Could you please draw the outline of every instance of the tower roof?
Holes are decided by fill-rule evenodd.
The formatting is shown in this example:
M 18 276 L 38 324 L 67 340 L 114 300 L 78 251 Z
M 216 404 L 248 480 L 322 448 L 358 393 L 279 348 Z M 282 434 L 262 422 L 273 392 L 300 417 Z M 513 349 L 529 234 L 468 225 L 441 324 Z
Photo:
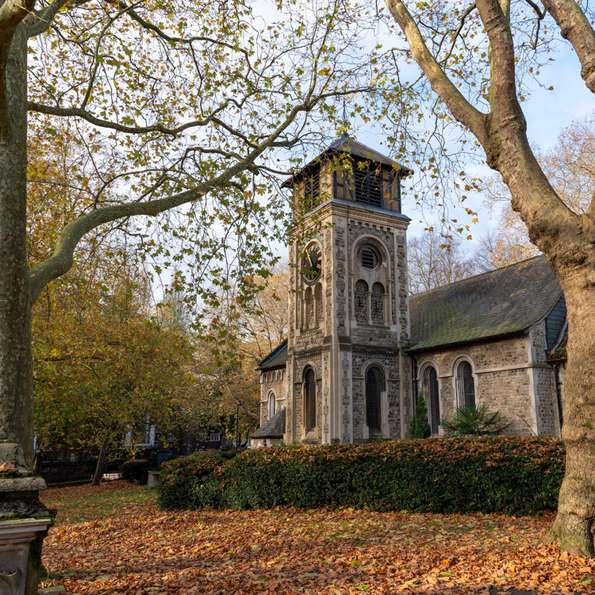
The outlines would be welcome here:
M 396 171 L 400 177 L 405 177 L 412 174 L 414 171 L 406 167 L 394 160 L 352 138 L 348 134 L 343 134 L 332 142 L 328 147 L 317 156 L 296 172 L 282 184 L 285 187 L 291 186 L 292 183 L 316 165 L 325 157 L 335 154 L 346 153 L 362 159 L 387 166 Z

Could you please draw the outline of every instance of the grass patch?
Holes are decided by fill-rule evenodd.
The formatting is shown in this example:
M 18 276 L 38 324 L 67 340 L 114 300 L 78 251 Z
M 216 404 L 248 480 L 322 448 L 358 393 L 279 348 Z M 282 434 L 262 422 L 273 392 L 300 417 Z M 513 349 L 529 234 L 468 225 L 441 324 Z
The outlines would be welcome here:
M 156 501 L 157 495 L 156 490 L 120 481 L 115 481 L 96 486 L 86 485 L 82 486 L 62 488 L 50 488 L 42 494 L 42 500 L 49 509 L 57 510 L 56 524 L 71 524 L 117 516 L 121 514 L 132 512 L 130 506 L 134 509 Z

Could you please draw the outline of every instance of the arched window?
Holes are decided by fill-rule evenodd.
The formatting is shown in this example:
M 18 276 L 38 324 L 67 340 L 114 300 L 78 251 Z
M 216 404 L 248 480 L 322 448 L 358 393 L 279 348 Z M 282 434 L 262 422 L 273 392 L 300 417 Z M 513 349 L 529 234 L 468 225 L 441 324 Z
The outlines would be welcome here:
M 385 323 L 384 314 L 384 305 L 385 293 L 383 285 L 377 282 L 372 285 L 371 302 L 371 318 L 373 324 L 383 325 Z
M 436 369 L 432 366 L 428 366 L 424 371 L 422 384 L 425 397 L 427 399 L 429 420 L 432 434 L 437 434 L 439 429 L 440 419 L 439 388 Z
M 304 415 L 306 432 L 313 430 L 316 426 L 316 381 L 314 372 L 312 368 L 308 367 L 304 374 Z
M 314 304 L 312 291 L 311 287 L 307 287 L 305 291 L 304 298 L 305 315 L 304 318 L 304 328 L 307 329 L 314 327 Z
M 475 407 L 475 389 L 472 365 L 467 361 L 461 361 L 457 368 L 457 389 L 459 406 L 464 407 Z
M 381 393 L 384 387 L 384 374 L 380 368 L 373 366 L 366 371 L 365 384 L 366 408 L 366 420 L 370 433 L 377 433 L 381 432 Z
M 275 415 L 276 411 L 276 398 L 274 392 L 270 391 L 268 398 L 268 418 L 269 420 Z
M 355 314 L 355 318 L 357 322 L 367 324 L 368 322 L 368 298 L 369 292 L 367 283 L 363 280 L 358 280 L 355 286 L 354 304 Z
M 319 282 L 315 287 L 314 293 L 315 309 L 316 322 L 316 326 L 319 326 L 322 320 L 323 313 L 322 312 L 322 286 Z

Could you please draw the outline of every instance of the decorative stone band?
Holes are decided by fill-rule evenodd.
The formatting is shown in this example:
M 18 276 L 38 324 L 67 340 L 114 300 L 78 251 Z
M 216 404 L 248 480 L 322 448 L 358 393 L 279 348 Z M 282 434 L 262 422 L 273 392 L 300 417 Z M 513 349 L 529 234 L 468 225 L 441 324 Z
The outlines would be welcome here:
M 31 543 L 45 534 L 52 523 L 52 518 L 25 518 L 0 521 L 0 594 L 5 595 L 24 595 L 27 581 L 27 571 L 30 548 Z
M 36 476 L 27 477 L 0 478 L 0 494 L 8 492 L 14 493 L 15 492 L 36 492 L 44 490 L 47 488 L 46 482 L 42 477 Z

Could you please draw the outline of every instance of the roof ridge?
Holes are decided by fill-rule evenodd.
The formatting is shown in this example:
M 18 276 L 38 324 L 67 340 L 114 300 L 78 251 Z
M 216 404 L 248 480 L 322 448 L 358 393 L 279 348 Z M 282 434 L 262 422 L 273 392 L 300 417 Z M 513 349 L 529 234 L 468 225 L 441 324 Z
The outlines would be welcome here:
M 541 259 L 545 259 L 545 255 L 539 254 L 525 259 L 486 271 L 472 275 L 471 276 L 438 286 L 428 290 L 414 294 L 409 296 L 410 299 L 426 295 L 448 287 L 466 282 L 481 277 L 497 273 L 506 269 L 521 265 L 521 264 L 526 263 L 532 260 Z
M 266 355 L 261 359 L 258 362 L 258 367 L 260 367 L 270 358 L 278 352 L 287 344 L 289 338 L 285 338 L 274 348 Z

